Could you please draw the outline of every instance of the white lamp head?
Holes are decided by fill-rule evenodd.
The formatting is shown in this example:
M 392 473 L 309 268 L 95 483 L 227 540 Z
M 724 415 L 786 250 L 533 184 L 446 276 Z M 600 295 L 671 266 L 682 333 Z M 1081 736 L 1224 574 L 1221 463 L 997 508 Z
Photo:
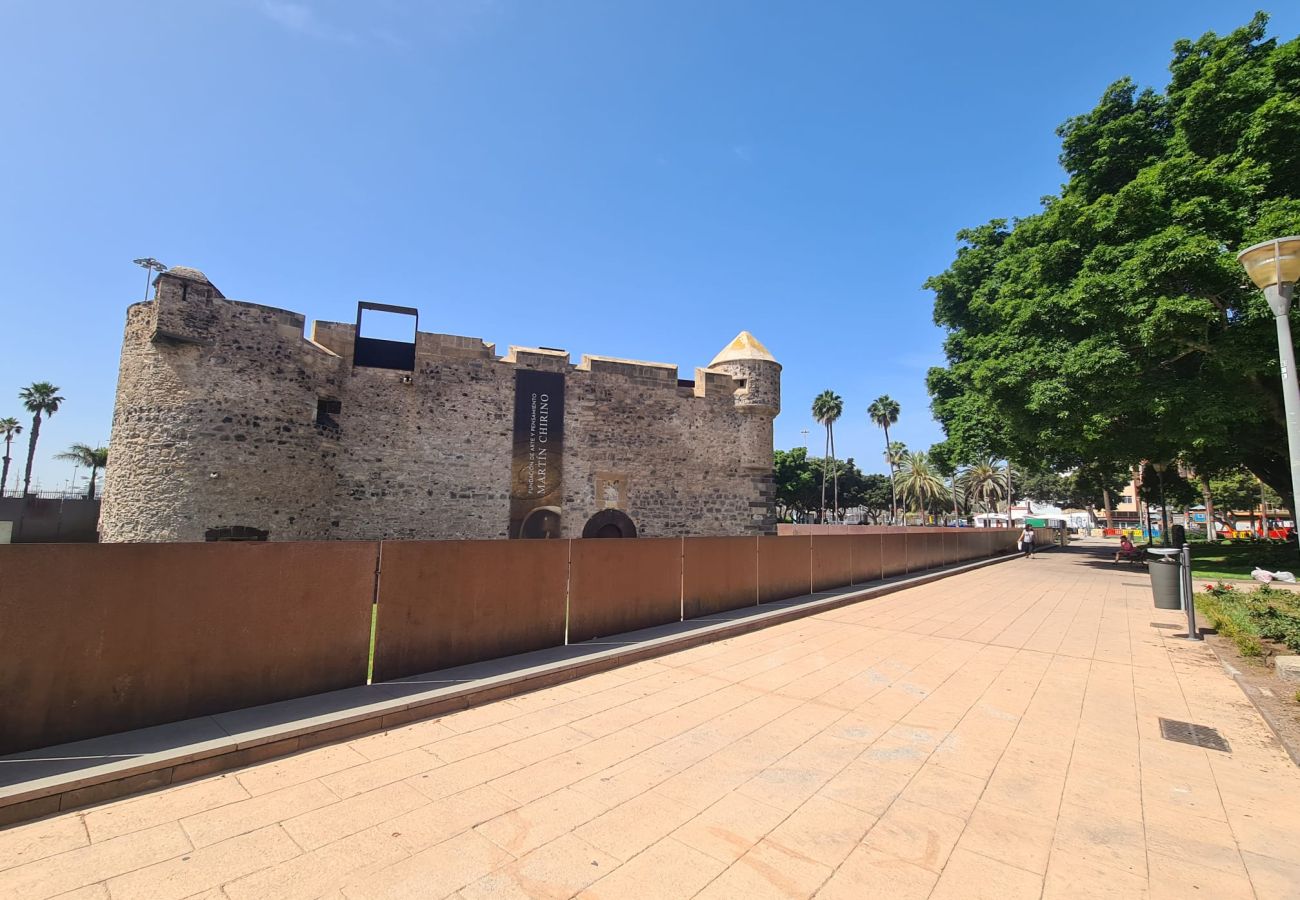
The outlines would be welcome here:
M 1300 280 L 1300 236 L 1288 236 L 1258 243 L 1240 251 L 1237 257 L 1256 286 L 1263 290 L 1276 285 L 1293 284 Z

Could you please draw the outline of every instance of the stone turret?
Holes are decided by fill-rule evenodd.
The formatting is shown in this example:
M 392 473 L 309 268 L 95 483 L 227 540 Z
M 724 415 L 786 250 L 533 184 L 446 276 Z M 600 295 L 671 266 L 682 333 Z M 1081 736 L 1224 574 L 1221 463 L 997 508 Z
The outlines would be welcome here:
M 742 331 L 714 357 L 707 369 L 728 374 L 739 383 L 734 395 L 734 403 L 739 410 L 750 414 L 741 445 L 741 457 L 746 466 L 770 473 L 772 466 L 772 421 L 780 411 L 780 375 L 782 367 L 767 348 L 747 331 Z

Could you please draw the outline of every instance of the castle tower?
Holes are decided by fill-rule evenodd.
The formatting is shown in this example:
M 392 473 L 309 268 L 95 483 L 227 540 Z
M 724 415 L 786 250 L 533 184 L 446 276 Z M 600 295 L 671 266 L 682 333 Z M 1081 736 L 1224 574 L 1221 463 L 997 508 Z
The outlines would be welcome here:
M 748 331 L 742 331 L 714 357 L 707 369 L 728 374 L 739 384 L 732 398 L 737 410 L 744 414 L 738 450 L 741 463 L 751 471 L 768 508 L 756 520 L 756 525 L 763 531 L 773 530 L 775 521 L 775 486 L 772 473 L 773 461 L 773 421 L 780 411 L 780 375 L 782 368 L 768 349 Z

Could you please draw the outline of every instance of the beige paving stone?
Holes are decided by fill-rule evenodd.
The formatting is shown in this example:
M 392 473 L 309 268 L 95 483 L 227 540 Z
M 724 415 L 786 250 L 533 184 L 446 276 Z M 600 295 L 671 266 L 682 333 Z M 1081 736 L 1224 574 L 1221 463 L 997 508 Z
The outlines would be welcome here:
M 372 760 L 388 757 L 401 752 L 418 748 L 448 737 L 455 733 L 448 726 L 437 720 L 426 720 L 414 722 L 386 731 L 362 737 L 350 742 L 350 746 L 367 759 Z
M 1146 876 L 1146 849 L 1142 820 L 1123 817 L 1103 808 L 1066 805 L 1062 807 L 1058 818 L 1053 850 L 1083 861 L 1090 862 L 1138 876 Z
M 833 868 L 818 862 L 773 841 L 769 837 L 762 840 L 723 872 L 696 896 L 702 900 L 722 900 L 726 898 L 780 898 L 812 896 L 833 872 Z
M 958 842 L 958 847 L 1040 875 L 1045 873 L 1052 848 L 1056 822 L 1016 810 L 1004 808 L 983 800 L 972 813 Z
M 456 835 L 516 808 L 516 802 L 488 785 L 478 785 L 467 790 L 423 805 L 387 821 L 376 827 L 395 838 L 409 851 L 414 853 L 440 843 Z
M 695 810 L 651 790 L 619 805 L 577 828 L 574 833 L 587 842 L 620 861 L 628 860 L 672 832 L 695 815 Z
M 1153 900 L 1181 900 L 1190 896 L 1212 897 L 1216 900 L 1250 900 L 1256 896 L 1253 886 L 1245 873 L 1235 875 L 1197 864 L 1186 859 L 1175 859 L 1152 852 L 1149 856 L 1150 877 L 1150 895 Z
M 531 852 L 517 861 L 506 865 L 462 889 L 459 895 L 466 900 L 497 900 L 501 898 L 519 898 L 523 900 L 565 900 L 613 870 L 618 860 L 572 834 L 566 834 Z
M 80 816 L 68 815 L 22 824 L 0 831 L 0 871 L 15 867 L 84 846 L 89 843 L 88 834 Z
M 339 797 L 344 799 L 373 790 L 440 767 L 444 763 L 436 756 L 418 748 L 401 752 L 324 776 L 319 780 Z
M 106 883 L 98 883 L 57 895 L 59 900 L 112 900 Z M 206 900 L 202 895 L 197 895 L 194 900 Z M 224 900 L 224 898 L 217 898 L 217 900 Z
M 483 753 L 501 748 L 522 738 L 522 734 L 503 722 L 498 722 L 474 729 L 456 732 L 453 728 L 454 733 L 423 745 L 423 748 L 445 762 L 454 762 Z
M 814 796 L 768 833 L 763 840 L 774 847 L 798 857 L 811 860 L 833 869 L 842 863 L 858 844 L 877 820 L 876 816 L 824 797 Z
M 850 764 L 833 776 L 819 788 L 818 794 L 875 815 L 883 814 L 910 782 L 910 776 L 906 773 L 878 767 L 859 760 Z
M 865 845 L 860 845 L 821 887 L 816 896 L 820 900 L 866 900 L 870 898 L 887 898 L 891 900 L 922 900 L 929 897 L 939 877 L 939 873 L 909 863 Z
M 154 792 L 86 810 L 83 816 L 84 823 L 92 841 L 100 841 L 175 820 L 180 816 L 215 808 L 247 799 L 249 795 L 232 773 L 178 786 L 174 789 Z
M 1187 859 L 1197 864 L 1245 878 L 1246 870 L 1233 831 L 1227 824 L 1217 820 L 1202 818 L 1154 805 L 1146 811 L 1144 822 L 1147 850 L 1176 859 Z
M 900 799 L 895 802 L 868 833 L 864 841 L 866 846 L 909 863 L 937 872 L 941 871 L 951 851 L 965 826 L 964 819 Z
M 596 882 L 577 896 L 582 900 L 621 900 L 632 897 L 653 897 L 657 900 L 684 900 L 695 896 L 725 868 L 725 864 L 670 837 L 663 839 Z
M 341 891 L 348 900 L 426 900 L 433 897 L 442 897 L 457 891 L 511 861 L 511 856 L 490 841 L 471 830 L 396 863 L 380 871 L 352 877 Z
M 349 877 L 362 870 L 378 871 L 409 855 L 402 843 L 384 830 L 369 829 L 295 857 L 284 863 L 226 883 L 222 888 L 228 900 L 311 900 L 331 891 L 340 889 Z
M 1150 896 L 1147 877 L 1124 872 L 1091 861 L 1078 859 L 1068 852 L 1053 852 L 1045 877 L 1042 896 L 1044 900 L 1145 900 Z
M 435 768 L 406 779 L 405 783 L 409 784 L 431 799 L 437 800 L 488 782 L 500 776 L 518 770 L 518 763 L 503 754 L 495 752 L 489 752 Z
M 10 900 L 50 897 L 103 881 L 118 875 L 187 853 L 191 850 L 191 844 L 177 823 L 171 822 L 40 859 L 0 872 L 0 896 Z
M 1249 852 L 1242 852 L 1243 860 L 1253 887 L 1259 900 L 1281 900 L 1295 894 L 1300 883 L 1300 863 L 1292 863 Z
M 979 778 L 949 769 L 933 763 L 928 763 L 916 774 L 901 795 L 902 799 L 956 815 L 968 816 L 975 807 L 984 789 L 986 782 Z
M 730 864 L 743 855 L 786 817 L 787 813 L 743 794 L 732 791 L 674 831 L 672 836 L 681 843 L 703 852 L 724 863 Z
M 367 758 L 345 743 L 318 748 L 237 771 L 235 776 L 250 795 L 255 796 L 316 779 L 367 762 Z
M 180 900 L 297 856 L 302 852 L 278 824 L 191 852 L 178 858 L 145 867 L 108 880 L 109 895 L 137 900 Z
M 1043 887 L 1043 876 L 960 848 L 952 853 L 931 896 L 934 900 L 1039 900 Z
M 305 850 L 311 850 L 394 818 L 430 802 L 425 796 L 409 785 L 398 782 L 284 820 L 282 824 L 286 832 Z
M 180 824 L 196 848 L 208 846 L 315 809 L 338 802 L 338 797 L 318 781 L 310 781 L 182 818 Z
M 491 819 L 475 827 L 474 831 L 484 836 L 514 856 L 521 856 L 597 817 L 606 809 L 601 803 L 585 795 L 569 789 L 564 789 Z

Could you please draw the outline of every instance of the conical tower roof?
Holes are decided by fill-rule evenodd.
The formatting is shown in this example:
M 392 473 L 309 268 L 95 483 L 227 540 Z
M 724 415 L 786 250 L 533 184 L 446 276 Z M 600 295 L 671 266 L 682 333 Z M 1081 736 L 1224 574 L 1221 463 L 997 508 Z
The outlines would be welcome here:
M 742 360 L 757 360 L 773 362 L 777 362 L 768 349 L 748 331 L 742 331 L 725 347 L 718 353 L 709 365 L 709 369 L 724 362 Z

